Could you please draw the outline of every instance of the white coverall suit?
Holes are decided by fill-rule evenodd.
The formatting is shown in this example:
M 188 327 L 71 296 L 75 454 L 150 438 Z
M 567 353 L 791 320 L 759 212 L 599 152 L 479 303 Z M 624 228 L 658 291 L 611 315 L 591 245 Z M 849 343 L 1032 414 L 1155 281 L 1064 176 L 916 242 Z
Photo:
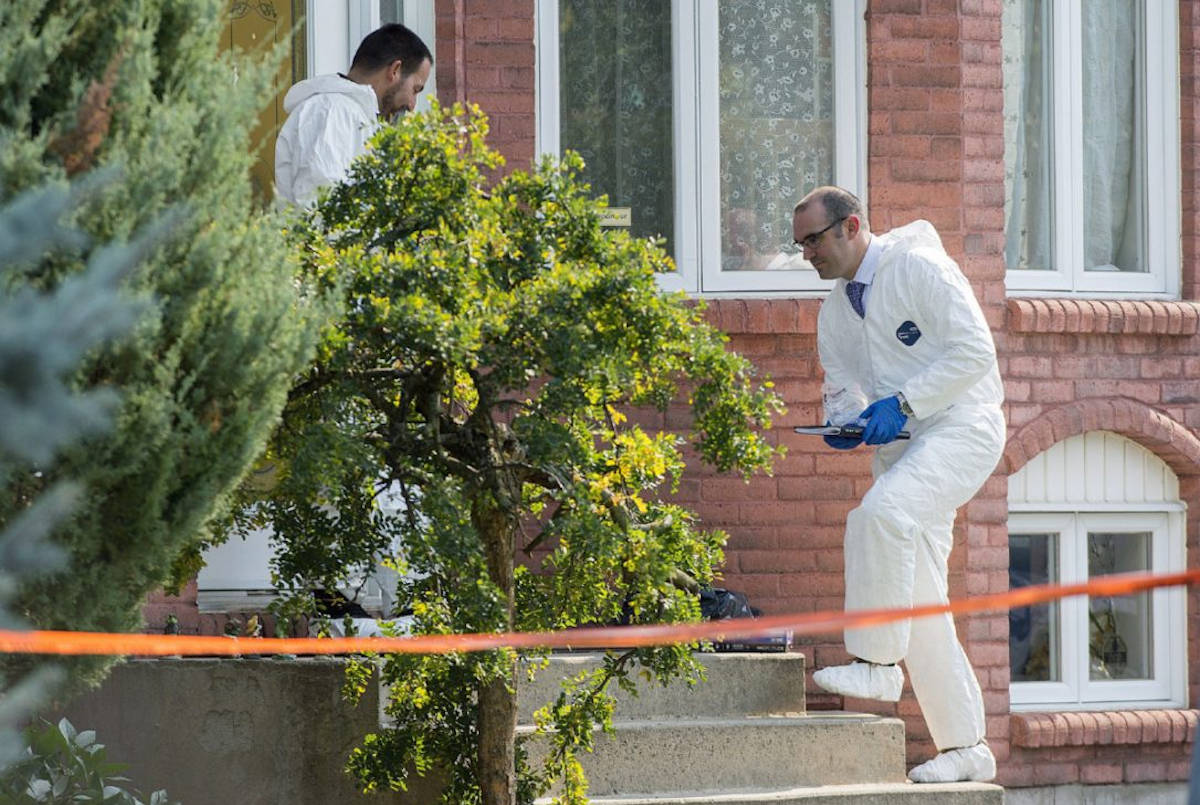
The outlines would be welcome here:
M 379 128 L 379 104 L 374 88 L 330 73 L 299 82 L 285 94 L 284 109 L 289 115 L 277 138 L 275 158 L 275 190 L 277 200 L 307 207 L 314 202 L 321 187 L 331 185 L 344 179 L 354 158 L 365 152 L 367 144 Z
M 818 348 L 828 387 L 843 388 L 873 401 L 902 392 L 913 412 L 906 425 L 912 436 L 877 447 L 872 464 L 874 484 L 847 519 L 845 540 L 845 609 L 901 608 L 947 601 L 947 568 L 956 509 L 973 497 L 995 468 L 1002 453 L 1006 428 L 1001 406 L 1003 395 L 992 335 L 970 285 L 944 249 L 932 224 L 920 220 L 874 238 L 855 279 L 861 281 L 868 261 L 875 268 L 863 319 L 852 309 L 841 278 L 821 306 L 818 321 Z M 939 750 L 973 746 L 985 737 L 984 710 L 980 688 L 957 635 L 949 614 L 845 631 L 847 651 L 871 663 L 890 664 L 903 659 L 932 737 Z

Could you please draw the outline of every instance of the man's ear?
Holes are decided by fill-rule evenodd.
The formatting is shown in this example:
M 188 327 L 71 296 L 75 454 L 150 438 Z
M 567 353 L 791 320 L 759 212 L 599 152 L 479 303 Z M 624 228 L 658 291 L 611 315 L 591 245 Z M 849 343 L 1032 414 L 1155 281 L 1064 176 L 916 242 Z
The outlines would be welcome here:
M 388 65 L 388 76 L 391 81 L 394 82 L 398 81 L 403 74 L 403 64 L 401 60 L 397 59 L 392 62 Z
M 847 239 L 852 239 L 858 234 L 861 229 L 861 222 L 857 215 L 849 215 L 845 222 L 845 229 Z

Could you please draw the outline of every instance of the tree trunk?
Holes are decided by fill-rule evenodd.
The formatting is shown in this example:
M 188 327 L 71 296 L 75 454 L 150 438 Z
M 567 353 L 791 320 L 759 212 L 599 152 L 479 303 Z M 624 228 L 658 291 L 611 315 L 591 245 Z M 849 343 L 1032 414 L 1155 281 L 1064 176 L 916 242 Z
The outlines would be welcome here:
M 507 677 L 494 680 L 481 688 L 479 694 L 478 724 L 479 738 L 478 757 L 479 779 L 483 805 L 516 805 L 515 736 L 517 722 L 516 683 L 515 663 L 508 670 Z M 505 631 L 511 631 L 514 621 L 515 588 L 514 575 L 514 527 L 510 525 L 505 512 L 490 502 L 477 501 L 473 506 L 472 517 L 475 527 L 483 540 L 490 577 L 503 593 L 506 603 Z
M 482 688 L 479 697 L 479 729 L 480 739 L 478 761 L 483 805 L 516 805 L 515 753 L 515 730 L 517 722 L 516 696 L 509 690 L 506 680 L 494 680 Z

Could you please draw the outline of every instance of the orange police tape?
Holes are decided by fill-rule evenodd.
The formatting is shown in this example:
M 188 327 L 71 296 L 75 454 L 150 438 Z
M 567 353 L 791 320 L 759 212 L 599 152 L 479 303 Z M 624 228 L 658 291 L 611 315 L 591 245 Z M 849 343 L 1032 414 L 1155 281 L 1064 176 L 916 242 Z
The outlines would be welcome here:
M 626 648 L 710 640 L 727 640 L 767 635 L 789 630 L 801 634 L 825 633 L 950 612 L 956 614 L 1021 607 L 1077 595 L 1100 597 L 1128 595 L 1160 587 L 1200 583 L 1200 569 L 1168 574 L 1125 574 L 1101 577 L 1082 584 L 1040 585 L 953 601 L 947 604 L 917 606 L 910 609 L 888 609 L 772 615 L 755 618 L 676 624 L 581 628 L 551 632 L 426 635 L 405 637 L 307 638 L 247 638 L 54 631 L 22 631 L 0 630 L 0 652 L 56 655 L 193 656 L 271 654 L 337 655 L 356 653 L 440 653 L 484 651 L 502 647 L 523 648 Z

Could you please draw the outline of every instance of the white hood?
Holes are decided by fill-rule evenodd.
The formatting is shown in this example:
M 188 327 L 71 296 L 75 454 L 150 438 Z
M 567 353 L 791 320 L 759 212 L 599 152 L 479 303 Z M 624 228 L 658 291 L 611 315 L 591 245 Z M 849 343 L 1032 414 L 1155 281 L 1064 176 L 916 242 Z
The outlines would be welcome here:
M 333 74 L 319 76 L 297 83 L 286 93 L 283 109 L 289 114 L 276 140 L 275 165 L 276 196 L 278 201 L 307 206 L 315 200 L 321 188 L 343 181 L 354 159 L 366 150 L 367 144 L 379 127 L 378 102 L 374 89 Z
M 940 256 L 946 256 L 945 249 L 935 228 L 926 220 L 919 219 L 907 224 L 893 229 L 879 237 L 884 254 L 896 248 L 906 251 L 920 249 L 930 249 Z
M 353 100 L 368 116 L 377 115 L 379 111 L 378 100 L 374 91 L 369 85 L 356 83 L 337 74 L 327 74 L 304 80 L 292 86 L 285 95 L 283 106 L 285 112 L 291 114 L 297 106 L 313 96 L 325 94 L 339 94 Z

